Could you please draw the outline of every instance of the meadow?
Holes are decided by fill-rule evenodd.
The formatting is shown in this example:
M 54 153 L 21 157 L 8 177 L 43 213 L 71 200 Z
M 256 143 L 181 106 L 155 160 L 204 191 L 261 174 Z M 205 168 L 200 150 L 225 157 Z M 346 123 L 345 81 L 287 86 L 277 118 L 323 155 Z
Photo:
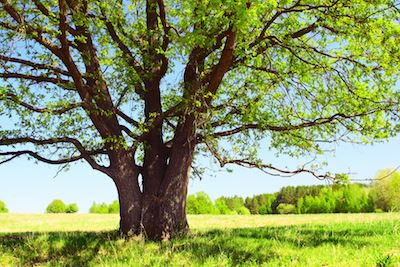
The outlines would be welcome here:
M 400 266 L 400 213 L 370 213 L 364 214 L 270 215 L 192 215 L 188 217 L 192 232 L 185 237 L 166 242 L 152 242 L 139 238 L 128 240 L 120 239 L 117 232 L 119 216 L 110 214 L 0 214 L 0 266 Z

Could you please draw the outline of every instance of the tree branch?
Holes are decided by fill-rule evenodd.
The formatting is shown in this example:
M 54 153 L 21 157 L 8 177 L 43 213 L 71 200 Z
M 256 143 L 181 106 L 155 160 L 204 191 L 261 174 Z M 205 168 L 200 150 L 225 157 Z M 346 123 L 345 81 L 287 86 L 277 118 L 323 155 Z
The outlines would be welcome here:
M 26 74 L 16 73 L 8 72 L 6 73 L 0 73 L 0 78 L 7 78 L 5 79 L 12 78 L 26 80 L 30 80 L 34 81 L 38 83 L 46 82 L 56 84 L 54 85 L 59 85 L 61 84 L 68 85 L 70 88 L 72 84 L 73 83 L 69 81 L 61 78 L 54 78 L 43 76 L 38 76 Z
M 302 173 L 307 173 L 312 175 L 316 178 L 321 180 L 328 179 L 337 180 L 337 177 L 333 176 L 329 173 L 323 174 L 317 174 L 314 170 L 305 169 L 304 166 L 295 170 L 291 170 L 283 169 L 276 167 L 271 164 L 265 164 L 246 159 L 230 159 L 223 157 L 206 141 L 205 143 L 210 152 L 219 163 L 222 168 L 227 164 L 233 164 L 249 168 L 254 168 L 258 169 L 267 174 L 273 176 L 290 177 Z M 271 170 L 277 173 L 272 173 L 266 170 Z
M 19 97 L 14 94 L 10 93 L 7 93 L 5 98 L 19 105 L 25 107 L 25 108 L 34 112 L 41 113 L 47 113 L 60 115 L 65 113 L 73 109 L 84 106 L 82 102 L 76 103 L 71 103 L 63 107 L 58 109 L 42 108 L 36 107 L 32 105 L 20 100 Z M 0 93 L 0 100 L 2 96 Z
M 271 125 L 265 124 L 248 124 L 232 129 L 220 132 L 215 132 L 209 136 L 216 137 L 224 137 L 233 135 L 247 130 L 254 129 L 259 129 L 268 130 L 276 132 L 287 132 L 320 125 L 328 124 L 337 121 L 370 115 L 380 110 L 381 109 L 374 109 L 367 112 L 360 113 L 356 114 L 348 115 L 341 113 L 337 113 L 329 117 L 322 118 L 318 118 L 311 121 L 304 122 L 296 125 L 278 126 Z M 203 136 L 199 136 L 200 143 L 205 141 Z
M 71 76 L 69 72 L 60 68 L 52 66 L 47 64 L 43 64 L 37 63 L 30 61 L 22 59 L 4 56 L 5 55 L 0 55 L 0 60 L 7 62 L 9 62 L 18 63 L 23 65 L 32 67 L 33 69 L 37 70 L 41 69 L 42 70 L 49 70 L 55 73 L 67 76 Z
M 233 62 L 234 51 L 236 44 L 236 34 L 233 30 L 233 26 L 230 26 L 227 33 L 225 44 L 223 49 L 218 63 L 214 66 L 209 74 L 206 79 L 208 81 L 208 85 L 207 92 L 209 92 L 213 95 L 215 94 L 225 74 L 230 68 Z M 210 104 L 212 98 L 209 95 L 206 99 L 207 104 Z
M 129 58 L 130 65 L 132 66 L 139 76 L 141 76 L 144 74 L 144 70 L 136 60 L 135 58 L 130 50 L 119 37 L 112 23 L 105 17 L 101 19 L 105 22 L 105 24 L 107 29 L 112 39 L 117 45 L 120 50 Z
M 0 146 L 4 146 L 30 143 L 36 145 L 49 145 L 59 143 L 68 143 L 74 145 L 76 149 L 80 152 L 80 155 L 68 158 L 61 159 L 57 160 L 52 160 L 45 158 L 41 156 L 36 152 L 28 150 L 14 151 L 4 152 L 0 152 L 0 156 L 12 156 L 13 159 L 22 155 L 27 155 L 32 157 L 40 161 L 51 164 L 64 164 L 84 159 L 90 164 L 92 168 L 103 172 L 107 174 L 109 173 L 109 168 L 99 165 L 91 156 L 103 154 L 106 154 L 104 150 L 100 149 L 99 150 L 89 151 L 85 149 L 81 142 L 76 139 L 68 137 L 63 137 L 47 139 L 37 139 L 29 137 L 21 137 L 17 138 L 0 138 Z M 12 159 L 8 159 L 4 162 L 10 161 Z
M 24 20 L 22 16 L 9 4 L 8 0 L 0 0 L 1 4 L 2 3 L 5 10 L 20 26 L 25 26 L 24 30 L 25 28 L 26 33 L 31 34 L 30 38 L 34 39 L 35 40 L 50 51 L 55 55 L 60 58 L 62 57 L 62 54 L 59 48 L 52 43 L 51 41 L 46 38 L 42 36 L 42 30 L 33 28 L 32 26 L 28 24 L 24 24 Z M 19 28 L 15 26 L 5 22 L 0 22 L 0 26 L 1 26 L 7 29 L 15 31 L 18 31 Z
M 127 122 L 135 126 L 136 127 L 140 126 L 139 125 L 139 123 L 120 110 L 117 108 L 113 109 L 115 110 L 116 114 L 126 121 Z

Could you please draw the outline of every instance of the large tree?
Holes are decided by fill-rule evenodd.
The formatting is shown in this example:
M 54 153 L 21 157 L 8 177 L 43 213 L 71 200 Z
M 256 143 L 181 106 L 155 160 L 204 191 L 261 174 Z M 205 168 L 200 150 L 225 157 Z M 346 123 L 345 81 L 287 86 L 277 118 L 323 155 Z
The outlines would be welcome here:
M 398 43 L 400 34 L 398 2 L 387 0 L 289 0 L 185 1 L 163 0 L 132 1 L 114 0 L 0 0 L 0 109 L 2 120 L 0 139 L 2 164 L 24 155 L 46 163 L 63 165 L 82 160 L 87 162 L 92 168 L 108 175 L 114 181 L 119 195 L 121 220 L 120 229 L 124 235 L 143 233 L 151 239 L 166 239 L 188 230 L 185 209 L 189 173 L 195 156 L 212 155 L 221 165 L 234 164 L 289 174 L 308 172 L 320 178 L 326 177 L 304 168 L 289 170 L 261 161 L 257 152 L 260 141 L 269 143 L 269 148 L 280 154 L 299 155 L 323 152 L 328 142 L 345 141 L 369 141 L 390 136 L 395 130 L 399 96 L 395 86 L 398 76 L 400 53 Z

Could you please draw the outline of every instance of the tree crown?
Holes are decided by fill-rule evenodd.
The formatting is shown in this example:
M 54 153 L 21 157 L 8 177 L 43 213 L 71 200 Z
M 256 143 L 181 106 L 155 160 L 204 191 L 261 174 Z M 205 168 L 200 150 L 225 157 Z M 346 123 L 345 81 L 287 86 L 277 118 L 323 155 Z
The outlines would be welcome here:
M 257 153 L 261 140 L 268 140 L 269 146 L 278 152 L 295 156 L 311 153 L 322 153 L 330 143 L 338 141 L 366 142 L 391 136 L 396 132 L 398 115 L 398 91 L 395 87 L 399 72 L 400 49 L 397 43 L 400 34 L 398 2 L 381 0 L 363 1 L 320 0 L 270 1 L 96 1 L 46 0 L 16 1 L 0 0 L 0 114 L 2 118 L 11 117 L 14 122 L 1 127 L 0 138 L 2 164 L 23 154 L 51 164 L 65 164 L 84 159 L 94 168 L 107 173 L 120 150 L 135 154 L 135 163 L 140 167 L 146 154 L 161 146 L 169 152 L 176 144 L 176 137 L 183 127 L 193 126 L 198 153 L 212 155 L 221 165 L 236 164 L 289 174 L 309 172 L 321 178 L 312 171 L 302 168 L 290 171 L 262 163 Z

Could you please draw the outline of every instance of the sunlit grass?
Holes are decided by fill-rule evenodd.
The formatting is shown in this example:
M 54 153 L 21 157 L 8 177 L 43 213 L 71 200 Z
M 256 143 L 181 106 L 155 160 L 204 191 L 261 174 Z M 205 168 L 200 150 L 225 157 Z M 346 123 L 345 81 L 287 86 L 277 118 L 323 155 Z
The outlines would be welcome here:
M 379 266 L 400 266 L 400 213 L 387 213 L 385 214 L 341 214 L 295 215 L 241 216 L 218 216 L 208 215 L 188 216 L 192 231 L 188 237 L 163 243 L 147 242 L 139 238 L 127 241 L 119 238 L 116 230 L 119 218 L 115 215 L 70 214 L 58 215 L 49 215 L 0 214 L 0 266 L 47 266 L 221 266 Z

